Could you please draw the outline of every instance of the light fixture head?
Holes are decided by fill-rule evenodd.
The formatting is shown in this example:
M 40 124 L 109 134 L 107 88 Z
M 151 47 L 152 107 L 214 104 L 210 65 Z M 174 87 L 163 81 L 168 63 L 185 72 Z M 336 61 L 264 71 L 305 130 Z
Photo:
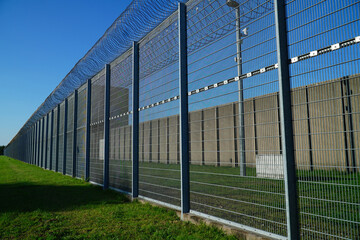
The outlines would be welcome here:
M 227 0 L 226 2 L 227 6 L 234 8 L 235 8 L 239 7 L 239 3 L 237 1 L 233 0 Z

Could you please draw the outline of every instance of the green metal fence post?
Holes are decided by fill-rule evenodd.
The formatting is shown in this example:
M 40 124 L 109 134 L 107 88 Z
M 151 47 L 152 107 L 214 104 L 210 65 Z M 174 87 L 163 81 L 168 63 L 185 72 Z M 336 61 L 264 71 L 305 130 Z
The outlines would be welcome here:
M 287 41 L 286 13 L 284 0 L 274 0 L 275 12 L 276 37 L 277 49 L 278 66 L 279 84 L 279 92 L 280 110 L 281 126 L 282 144 L 284 164 L 285 197 L 286 199 L 287 233 L 289 239 L 294 240 L 299 239 L 299 237 L 298 199 L 297 198 L 296 175 L 294 149 L 292 119 L 291 96 L 291 90 L 289 72 L 288 46 Z

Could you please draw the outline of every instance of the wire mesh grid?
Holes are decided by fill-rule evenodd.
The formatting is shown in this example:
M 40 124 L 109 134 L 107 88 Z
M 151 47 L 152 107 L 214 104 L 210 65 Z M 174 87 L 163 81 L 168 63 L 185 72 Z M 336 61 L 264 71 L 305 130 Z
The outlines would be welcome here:
M 29 131 L 29 142 L 27 142 L 28 148 L 28 157 L 27 161 L 29 164 L 33 164 L 33 148 L 34 132 L 34 126 L 33 126 L 29 129 L 28 133 Z M 4 153 L 5 155 L 5 152 Z
M 41 118 L 38 123 L 38 138 L 37 136 L 38 140 L 36 141 L 38 141 L 37 152 L 37 166 L 40 166 L 41 160 Z
M 28 152 L 28 162 L 29 164 L 33 164 L 34 148 L 34 129 L 35 129 L 33 125 L 29 130 L 29 142 L 27 142 L 27 145 L 29 149 Z
M 63 171 L 63 167 L 64 149 L 64 132 L 65 114 L 65 101 L 59 105 L 60 111 L 59 131 L 58 146 L 58 172 L 62 173 Z
M 91 104 L 90 139 L 90 181 L 95 182 L 99 184 L 103 184 L 103 176 L 104 154 L 104 101 L 105 79 L 105 72 L 104 70 L 92 79 L 91 88 Z
M 283 172 L 282 168 L 273 173 L 266 173 L 266 169 L 282 166 L 278 94 L 277 70 L 244 79 L 239 79 L 230 83 L 226 82 L 221 85 L 216 83 L 277 63 L 276 50 L 274 15 L 271 1 L 242 1 L 238 8 L 231 8 L 223 1 L 196 1 L 188 4 L 188 14 L 189 74 L 189 89 L 193 94 L 189 95 L 190 155 L 191 162 L 190 171 L 191 210 L 203 213 L 280 235 L 286 235 L 286 223 Z
M 78 92 L 77 113 L 77 129 L 76 136 L 77 134 L 76 141 L 76 174 L 75 172 L 76 177 L 80 178 L 84 178 L 85 176 L 85 154 L 86 148 L 85 150 L 86 138 L 86 127 L 87 105 L 87 86 L 86 84 L 81 87 L 80 87 Z
M 39 128 L 38 143 L 38 160 L 37 164 L 38 162 L 37 166 L 41 166 L 42 156 L 42 137 L 41 139 L 42 133 L 42 119 L 40 119 L 39 122 Z
M 22 155 L 22 160 L 23 158 L 25 163 L 26 162 L 28 161 L 28 157 L 29 149 L 28 147 L 25 147 Z M 29 133 L 30 132 L 26 131 L 23 136 L 22 144 L 27 143 L 29 140 Z
M 46 138 L 45 134 L 46 126 L 46 116 L 44 116 L 41 121 L 41 130 L 40 141 L 41 145 L 40 147 L 41 155 L 40 162 L 40 167 L 44 168 L 45 164 L 45 156 L 46 152 L 45 145 Z
M 132 113 L 131 115 L 132 107 L 132 51 L 130 50 L 112 63 L 111 65 L 110 86 L 110 120 L 109 143 L 109 186 L 128 192 L 131 192 L 132 188 L 132 163 L 131 159 L 132 153 L 132 137 L 131 133 L 132 129 Z
M 25 153 L 23 157 L 24 161 L 24 162 L 29 163 L 30 163 L 31 153 L 31 137 L 32 131 L 31 133 L 31 128 L 30 128 L 26 131 L 25 135 L 25 139 L 24 141 L 25 147 Z
M 46 169 L 47 153 L 47 149 L 46 145 L 47 141 L 47 135 L 46 137 L 47 131 L 47 126 L 48 122 L 47 121 L 48 117 L 46 114 L 43 119 L 43 127 L 42 144 L 42 168 Z
M 39 127 L 39 122 L 37 122 L 36 125 L 35 140 L 35 147 L 34 145 L 35 150 L 33 151 L 35 151 L 34 164 L 37 165 L 38 159 L 38 143 Z
M 37 135 L 37 124 L 38 123 L 34 124 L 33 129 L 33 145 L 32 149 L 33 149 L 32 157 L 33 155 L 32 160 L 32 164 L 34 164 L 35 166 L 36 162 L 36 156 L 37 158 L 36 154 L 37 138 L 36 139 Z
M 38 126 L 37 141 L 37 154 L 36 165 L 39 166 L 40 166 L 40 156 L 41 158 L 40 150 L 41 150 L 40 148 L 41 144 L 40 139 L 41 141 L 40 135 L 41 137 L 40 133 L 41 135 L 41 118 L 38 122 Z
M 38 137 L 39 125 L 38 127 L 39 123 L 37 121 L 35 125 L 34 146 L 34 165 L 37 165 L 38 153 Z M 15 146 L 15 142 L 13 145 L 12 145 L 8 147 L 14 149 L 16 148 L 12 146 Z M 15 157 L 16 152 L 14 150 L 13 154 Z M 10 153 L 10 149 L 8 152 Z
M 150 108 L 142 109 L 139 114 L 140 119 L 139 132 L 139 195 L 177 206 L 180 206 L 180 163 L 179 140 L 179 101 L 172 101 Z M 174 97 L 179 95 L 178 44 L 178 34 L 177 11 L 167 19 L 167 20 L 152 31 L 144 40 L 140 42 L 140 81 L 139 92 L 140 96 L 139 103 L 141 108 L 150 104 Z
M 51 128 L 52 114 L 50 111 L 47 116 L 47 137 L 46 135 L 47 141 L 46 146 L 47 150 L 46 154 L 47 158 L 46 156 L 47 161 L 46 165 L 46 169 L 50 169 L 50 153 L 52 149 L 51 142 L 52 135 L 51 134 Z
M 25 142 L 24 140 L 26 150 L 25 151 L 24 158 L 23 158 L 25 162 L 30 163 L 31 151 L 31 128 L 26 131 L 26 137 Z
M 36 125 L 35 123 L 32 128 L 32 149 L 31 164 L 35 164 L 36 154 L 36 128 L 37 130 Z M 5 155 L 5 152 L 4 153 Z
M 31 164 L 35 164 L 33 163 L 34 157 L 34 140 L 35 126 L 33 125 L 29 130 L 30 134 L 29 138 L 29 142 L 27 144 L 29 148 L 28 163 Z
M 74 94 L 72 94 L 72 95 L 68 97 L 67 117 L 67 128 L 66 135 L 67 139 L 66 144 L 67 142 L 66 151 L 66 174 L 68 175 L 72 175 L 73 173 L 73 140 L 74 120 Z
M 27 161 L 27 155 L 26 157 L 27 151 L 28 149 L 25 147 L 22 153 L 22 159 L 24 159 L 24 161 Z M 22 137 L 22 143 L 26 143 L 27 139 L 28 141 L 28 136 L 27 132 L 25 132 Z
M 37 160 L 36 158 L 37 162 L 36 161 L 38 167 L 39 165 L 40 167 L 41 155 L 41 147 L 40 149 L 41 143 L 41 136 L 40 138 L 41 134 L 41 118 L 38 122 L 38 130 L 37 143 L 38 141 L 37 146 Z
M 40 133 L 41 121 L 40 119 L 37 123 L 36 136 L 36 140 L 35 138 L 36 143 L 35 150 L 36 153 L 35 158 L 35 165 L 39 166 L 40 158 Z
M 359 83 L 360 57 L 359 46 L 355 45 L 344 48 L 297 63 L 291 65 L 291 75 L 294 133 L 300 207 L 301 237 L 305 239 L 357 239 L 360 235 L 360 203 L 359 150 Z M 287 3 L 289 51 L 291 58 L 313 51 L 317 55 L 317 50 L 355 37 L 360 35 L 360 1 L 313 1 L 309 2 L 293 0 Z
M 23 160 L 26 161 L 27 148 L 26 147 L 21 151 L 20 155 Z M 27 132 L 24 132 L 22 136 L 21 137 L 21 142 L 22 144 L 26 143 L 27 139 Z
M 52 164 L 51 168 L 52 170 L 56 170 L 57 156 L 58 155 L 57 148 L 57 143 L 58 125 L 58 112 L 57 107 L 53 109 L 53 129 L 52 144 L 53 142 L 52 149 Z
M 32 156 L 32 139 L 33 133 L 33 129 L 32 127 L 27 130 L 27 138 L 25 142 L 25 145 L 27 149 L 26 155 L 24 156 L 25 162 L 29 163 L 30 164 L 31 164 Z
M 26 162 L 31 164 L 32 158 L 32 148 L 33 132 L 33 128 L 31 127 L 28 131 L 28 138 L 26 143 L 27 143 L 26 145 L 27 149 L 27 153 L 25 157 L 26 158 Z

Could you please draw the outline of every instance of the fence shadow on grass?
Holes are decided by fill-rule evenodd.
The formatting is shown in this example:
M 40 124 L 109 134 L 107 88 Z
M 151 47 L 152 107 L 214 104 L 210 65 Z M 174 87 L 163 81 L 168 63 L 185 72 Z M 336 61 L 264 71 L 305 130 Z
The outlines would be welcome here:
M 88 185 L 71 186 L 51 185 L 34 185 L 24 182 L 13 184 L 0 184 L 0 213 L 9 212 L 28 212 L 36 210 L 53 211 L 58 211 L 67 210 L 80 207 L 86 205 L 111 204 L 116 204 L 128 202 L 128 199 L 123 195 L 110 190 L 106 191 L 102 191 L 100 187 Z

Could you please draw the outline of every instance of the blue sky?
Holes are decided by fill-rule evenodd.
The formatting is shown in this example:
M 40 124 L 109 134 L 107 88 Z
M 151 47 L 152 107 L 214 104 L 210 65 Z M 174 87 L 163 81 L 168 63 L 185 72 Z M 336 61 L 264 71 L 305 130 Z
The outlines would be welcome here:
M 3 104 L 0 119 L 0 145 L 7 144 L 31 115 L 76 63 L 92 46 L 131 1 L 90 1 L 80 0 L 73 2 L 66 0 L 61 2 L 46 0 L 24 1 L 0 0 L 0 100 Z M 237 63 L 233 60 L 236 55 L 235 12 L 224 4 L 224 1 L 211 1 L 210 6 L 190 8 L 188 15 L 188 33 L 189 55 L 189 91 L 237 76 Z M 360 35 L 359 2 L 354 0 L 341 1 L 333 0 L 324 1 L 317 0 L 315 5 L 310 1 L 292 1 L 287 5 L 288 23 L 289 57 L 301 55 Z M 152 37 L 140 43 L 140 72 L 142 73 L 140 83 L 140 107 L 178 95 L 178 64 L 176 60 L 178 53 L 176 19 L 173 20 L 169 27 L 151 35 Z M 276 54 L 274 15 L 270 7 L 265 11 L 260 11 L 260 17 L 249 13 L 241 18 L 241 26 L 249 29 L 247 36 L 242 37 L 242 72 L 246 73 L 277 63 Z M 291 83 L 292 87 L 297 87 L 359 73 L 359 56 L 358 45 L 349 47 L 294 64 L 290 66 Z M 238 87 L 236 82 L 220 88 L 189 97 L 189 107 L 190 111 L 233 102 L 238 100 Z M 244 80 L 244 99 L 278 91 L 277 70 L 252 77 Z M 140 112 L 141 122 L 178 113 L 179 101 L 169 103 Z M 174 58 L 174 61 L 158 69 L 169 58 Z M 205 39 L 213 39 L 204 43 Z M 218 9 L 214 14 L 213 8 Z
M 75 64 L 93 45 L 113 22 L 126 8 L 132 0 L 78 0 L 74 1 L 68 0 L 0 0 L 0 101 L 1 105 L 0 118 L 0 145 L 6 145 L 16 134 L 31 115 L 72 68 Z

